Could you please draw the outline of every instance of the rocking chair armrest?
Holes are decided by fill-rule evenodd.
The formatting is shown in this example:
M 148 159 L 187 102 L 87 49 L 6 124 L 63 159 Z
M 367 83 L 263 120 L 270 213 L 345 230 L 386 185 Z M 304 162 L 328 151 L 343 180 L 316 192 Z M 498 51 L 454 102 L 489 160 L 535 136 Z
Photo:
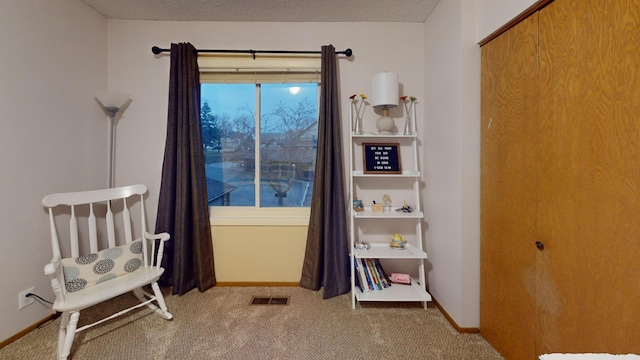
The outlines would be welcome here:
M 169 233 L 165 232 L 156 234 L 148 233 L 150 232 L 145 232 L 145 238 L 149 240 L 156 240 L 167 241 L 171 238 L 170 237 Z
M 44 270 L 45 275 L 53 275 L 57 272 L 56 271 L 60 265 L 61 264 L 60 257 L 56 256 L 54 256 L 51 261 L 51 262 L 45 265 Z
M 164 250 L 164 242 L 167 242 L 170 238 L 170 234 L 166 232 L 155 234 L 150 233 L 145 231 L 144 237 L 149 240 L 160 240 L 160 244 L 157 249 L 157 253 L 155 255 L 155 261 L 151 261 L 154 263 L 153 266 L 160 268 L 161 266 Z
M 54 304 L 54 309 L 59 302 L 64 302 L 65 297 L 63 285 L 64 283 L 64 278 L 62 269 L 62 265 L 60 256 L 55 255 L 50 262 L 44 266 L 44 270 L 45 274 L 50 276 L 51 282 L 51 286 L 56 298 L 56 302 Z

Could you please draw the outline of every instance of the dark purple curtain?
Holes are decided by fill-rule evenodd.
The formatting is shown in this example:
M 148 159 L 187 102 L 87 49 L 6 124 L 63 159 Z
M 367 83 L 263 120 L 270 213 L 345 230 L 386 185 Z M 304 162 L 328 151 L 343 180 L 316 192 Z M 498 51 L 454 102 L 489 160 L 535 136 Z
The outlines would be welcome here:
M 172 287 L 172 293 L 182 295 L 196 287 L 202 292 L 216 284 L 212 242 L 207 199 L 200 113 L 200 91 L 199 72 L 196 49 L 189 43 L 171 44 L 171 58 L 167 132 L 156 226 L 156 232 L 168 232 L 172 237 L 166 246 L 162 264 L 165 271 L 159 282 L 163 285 Z
M 333 45 L 322 46 L 321 57 L 321 89 L 316 163 L 307 241 L 300 286 L 313 290 L 319 290 L 322 286 L 324 299 L 350 292 L 350 273 L 348 251 L 347 210 L 344 183 L 342 142 L 336 54 Z

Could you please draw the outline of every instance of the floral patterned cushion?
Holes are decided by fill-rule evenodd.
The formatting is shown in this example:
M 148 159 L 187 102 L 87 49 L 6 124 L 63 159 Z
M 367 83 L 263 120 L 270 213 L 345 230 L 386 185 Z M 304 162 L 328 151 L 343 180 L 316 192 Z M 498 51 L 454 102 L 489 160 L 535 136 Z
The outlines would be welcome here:
M 139 239 L 127 244 L 79 257 L 62 259 L 62 263 L 65 281 L 65 287 L 68 292 L 75 292 L 96 284 L 110 280 L 122 275 L 133 272 L 142 266 L 142 241 Z

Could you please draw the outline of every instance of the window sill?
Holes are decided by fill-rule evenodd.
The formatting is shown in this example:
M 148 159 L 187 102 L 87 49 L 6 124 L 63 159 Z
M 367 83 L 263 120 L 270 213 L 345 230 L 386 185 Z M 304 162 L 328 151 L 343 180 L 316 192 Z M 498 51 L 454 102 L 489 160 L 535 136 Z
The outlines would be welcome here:
M 308 226 L 309 222 L 310 208 L 264 208 L 260 209 L 256 208 L 224 207 L 210 207 L 210 224 L 213 226 L 245 226 L 249 225 L 258 226 Z

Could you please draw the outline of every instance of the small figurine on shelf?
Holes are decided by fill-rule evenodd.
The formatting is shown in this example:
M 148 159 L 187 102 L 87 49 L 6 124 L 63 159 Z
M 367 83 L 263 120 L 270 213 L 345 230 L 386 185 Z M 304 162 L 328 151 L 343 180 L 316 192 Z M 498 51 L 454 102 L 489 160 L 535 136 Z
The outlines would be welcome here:
M 376 214 L 382 213 L 383 211 L 383 207 L 382 205 L 377 203 L 374 201 L 373 200 L 372 207 L 372 212 Z
M 399 235 L 398 233 L 395 233 L 392 238 L 389 244 L 390 247 L 394 249 L 404 249 L 406 244 L 406 241 L 403 235 Z
M 390 212 L 391 210 L 392 201 L 390 196 L 388 194 L 384 194 L 382 198 L 384 212 Z
M 406 201 L 405 201 L 402 207 L 395 210 L 398 212 L 409 213 L 413 212 L 414 208 L 408 205 L 407 205 Z
M 364 241 L 360 241 L 354 245 L 355 248 L 359 250 L 366 250 L 370 248 L 370 244 L 368 242 Z
M 359 212 L 364 210 L 363 204 L 362 200 L 354 199 L 353 202 L 353 207 L 354 211 Z

